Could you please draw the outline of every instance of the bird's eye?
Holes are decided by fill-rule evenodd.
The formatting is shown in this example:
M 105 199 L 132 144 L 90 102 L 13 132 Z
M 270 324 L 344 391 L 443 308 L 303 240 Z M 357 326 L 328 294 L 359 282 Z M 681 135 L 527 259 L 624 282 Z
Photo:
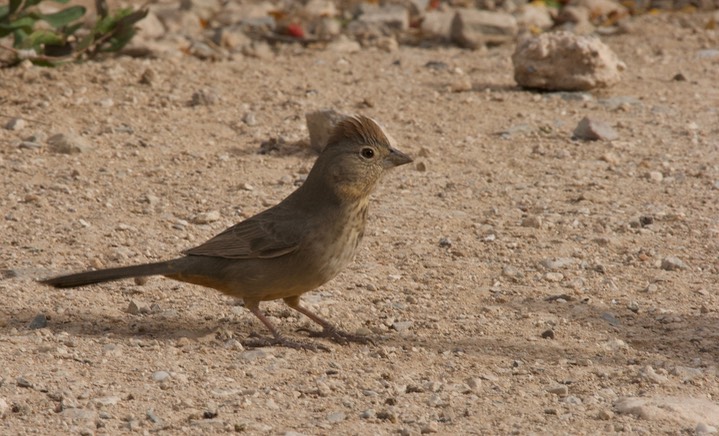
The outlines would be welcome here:
M 374 157 L 375 153 L 373 149 L 368 147 L 361 149 L 361 156 L 366 159 L 370 159 Z

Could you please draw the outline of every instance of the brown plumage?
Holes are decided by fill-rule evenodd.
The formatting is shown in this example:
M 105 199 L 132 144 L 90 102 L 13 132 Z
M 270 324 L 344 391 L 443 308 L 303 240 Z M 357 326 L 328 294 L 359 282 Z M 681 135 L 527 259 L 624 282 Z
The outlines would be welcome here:
M 364 233 L 369 197 L 384 173 L 390 168 L 412 162 L 408 156 L 392 148 L 380 127 L 368 117 L 358 116 L 345 119 L 336 126 L 326 147 L 317 159 L 305 182 L 279 204 L 231 227 L 204 243 L 185 252 L 183 257 L 161 262 L 84 272 L 46 279 L 41 282 L 61 289 L 133 277 L 157 275 L 216 289 L 226 294 L 243 299 L 246 307 L 272 332 L 273 343 L 307 348 L 312 346 L 286 340 L 259 310 L 259 302 L 281 298 L 292 308 L 304 314 L 323 327 L 320 334 L 342 343 L 363 338 L 340 332 L 329 323 L 300 305 L 300 296 L 332 279 L 352 260 Z

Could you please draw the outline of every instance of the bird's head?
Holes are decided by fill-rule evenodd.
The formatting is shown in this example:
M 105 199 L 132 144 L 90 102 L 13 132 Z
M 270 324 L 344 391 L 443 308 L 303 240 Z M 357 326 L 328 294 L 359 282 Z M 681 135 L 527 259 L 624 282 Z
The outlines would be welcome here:
M 345 118 L 336 125 L 325 148 L 318 159 L 308 178 L 308 182 L 312 178 L 320 178 L 331 185 L 337 195 L 346 200 L 358 199 L 369 195 L 373 190 L 385 172 L 391 168 L 413 162 L 409 156 L 395 149 L 390 145 L 390 141 L 376 122 L 366 116 L 358 116 Z

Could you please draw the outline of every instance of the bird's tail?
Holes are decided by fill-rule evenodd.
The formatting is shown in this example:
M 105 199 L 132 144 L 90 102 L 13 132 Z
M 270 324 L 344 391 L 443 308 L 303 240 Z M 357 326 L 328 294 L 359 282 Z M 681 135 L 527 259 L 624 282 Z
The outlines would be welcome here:
M 136 265 L 82 272 L 73 274 L 53 277 L 41 280 L 38 282 L 58 288 L 65 288 L 76 287 L 128 278 L 149 276 L 154 275 L 166 275 L 177 271 L 174 267 L 174 260 L 160 262 Z

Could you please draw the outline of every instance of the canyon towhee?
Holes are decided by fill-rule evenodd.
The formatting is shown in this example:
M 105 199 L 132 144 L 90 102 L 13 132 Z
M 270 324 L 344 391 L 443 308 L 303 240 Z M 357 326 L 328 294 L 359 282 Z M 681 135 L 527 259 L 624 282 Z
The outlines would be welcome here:
M 314 332 L 315 336 L 327 337 L 339 343 L 350 341 L 367 342 L 366 338 L 342 332 L 300 304 L 300 295 L 322 285 L 337 275 L 353 258 L 364 233 L 369 197 L 382 176 L 389 169 L 413 161 L 409 156 L 392 148 L 381 128 L 372 119 L 362 116 L 345 118 L 336 125 L 325 148 L 319 156 L 303 184 L 277 205 L 229 228 L 201 245 L 184 252 L 185 256 L 161 262 L 83 272 L 45 279 L 40 282 L 59 288 L 75 287 L 126 278 L 158 275 L 216 289 L 228 295 L 241 298 L 246 308 L 272 332 L 273 338 L 262 343 L 313 349 L 317 347 L 286 339 L 260 311 L 259 302 L 282 298 L 289 307 L 305 315 L 322 327 L 322 332 Z

